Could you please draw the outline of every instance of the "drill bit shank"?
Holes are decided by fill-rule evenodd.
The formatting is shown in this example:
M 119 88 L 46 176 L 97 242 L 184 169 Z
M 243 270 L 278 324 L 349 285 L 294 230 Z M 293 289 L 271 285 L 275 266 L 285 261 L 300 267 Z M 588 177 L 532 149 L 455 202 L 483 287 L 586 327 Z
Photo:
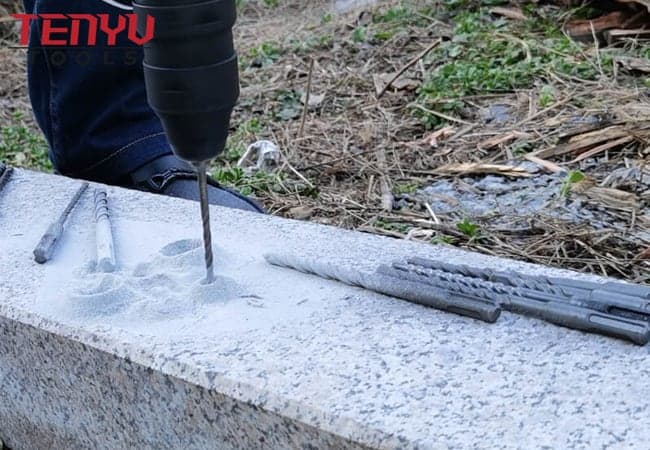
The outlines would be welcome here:
M 196 169 L 198 173 L 200 204 L 203 232 L 204 252 L 206 271 L 206 283 L 212 283 L 214 279 L 213 258 L 212 242 L 210 225 L 208 196 L 207 187 L 207 164 L 204 160 L 196 165 Z

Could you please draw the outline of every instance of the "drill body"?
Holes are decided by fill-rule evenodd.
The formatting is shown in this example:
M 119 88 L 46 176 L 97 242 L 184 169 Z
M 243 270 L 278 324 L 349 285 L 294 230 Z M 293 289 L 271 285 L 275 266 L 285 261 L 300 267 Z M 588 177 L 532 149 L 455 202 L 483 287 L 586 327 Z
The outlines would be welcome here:
M 230 116 L 239 95 L 239 84 L 237 60 L 233 42 L 232 29 L 236 19 L 235 0 L 137 0 L 132 4 L 138 17 L 139 30 L 142 34 L 149 16 L 155 19 L 155 30 L 153 38 L 143 46 L 144 56 L 143 66 L 148 102 L 159 117 L 173 151 L 177 156 L 196 165 L 214 158 L 224 150 L 229 128 Z

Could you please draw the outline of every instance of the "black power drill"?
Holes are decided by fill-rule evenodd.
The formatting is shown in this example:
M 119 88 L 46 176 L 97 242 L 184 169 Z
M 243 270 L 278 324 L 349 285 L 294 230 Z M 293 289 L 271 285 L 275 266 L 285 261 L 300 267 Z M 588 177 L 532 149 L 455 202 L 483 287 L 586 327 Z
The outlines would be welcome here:
M 198 173 L 207 278 L 207 282 L 213 281 L 213 261 L 207 192 L 207 163 L 225 149 L 231 113 L 239 95 L 238 64 L 233 42 L 232 29 L 236 19 L 236 9 L 235 0 L 137 0 L 132 3 L 138 19 L 140 35 L 144 34 L 147 15 L 155 19 L 155 29 L 153 38 L 143 46 L 144 56 L 144 72 L 148 102 L 160 119 L 174 153 L 180 158 L 193 164 Z

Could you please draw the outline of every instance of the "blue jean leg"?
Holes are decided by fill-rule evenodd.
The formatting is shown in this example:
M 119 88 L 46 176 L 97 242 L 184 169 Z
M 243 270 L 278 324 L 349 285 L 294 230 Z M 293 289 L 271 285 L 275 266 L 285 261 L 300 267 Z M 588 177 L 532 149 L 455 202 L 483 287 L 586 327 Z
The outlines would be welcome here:
M 31 24 L 28 57 L 29 92 L 35 116 L 49 143 L 51 159 L 56 170 L 64 175 L 109 183 L 116 183 L 137 168 L 160 156 L 172 153 L 159 120 L 147 103 L 142 67 L 142 50 L 128 40 L 125 33 L 120 33 L 115 46 L 108 46 L 103 33 L 97 32 L 97 46 L 87 46 L 88 30 L 84 23 L 80 28 L 79 46 L 41 46 L 42 21 L 34 19 Z M 115 15 L 126 12 L 97 0 L 24 0 L 26 13 L 110 14 L 112 27 L 117 22 Z M 69 20 L 52 20 L 52 25 L 70 28 Z M 60 34 L 54 38 L 65 38 L 65 34 Z

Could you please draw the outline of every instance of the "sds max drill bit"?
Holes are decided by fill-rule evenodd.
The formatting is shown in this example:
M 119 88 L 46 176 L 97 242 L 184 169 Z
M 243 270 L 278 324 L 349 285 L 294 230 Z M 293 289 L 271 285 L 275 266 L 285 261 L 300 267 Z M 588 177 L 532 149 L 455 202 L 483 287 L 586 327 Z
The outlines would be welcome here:
M 204 253 L 206 269 L 206 283 L 210 283 L 214 282 L 212 241 L 211 234 L 209 212 L 209 206 L 207 188 L 207 163 L 204 161 L 196 164 L 196 169 L 198 173 L 200 203 L 203 231 Z

